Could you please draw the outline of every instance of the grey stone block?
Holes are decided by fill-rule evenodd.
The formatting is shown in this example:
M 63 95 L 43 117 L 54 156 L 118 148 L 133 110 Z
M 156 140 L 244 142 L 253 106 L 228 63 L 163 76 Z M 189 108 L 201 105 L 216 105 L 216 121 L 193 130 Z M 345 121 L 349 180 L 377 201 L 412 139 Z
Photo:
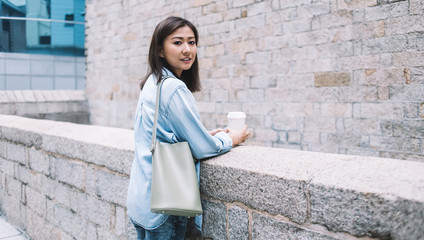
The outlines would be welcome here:
M 2 139 L 0 139 L 0 157 L 5 158 L 6 158 L 6 147 L 7 141 L 6 141 Z M 0 128 L 1 131 L 3 129 L 1 128 Z M 0 137 L 2 136 L 1 134 Z
M 67 159 L 57 158 L 56 161 L 56 170 L 57 178 L 59 182 L 63 182 L 73 186 L 81 190 L 85 190 L 85 185 L 86 167 L 84 163 L 79 161 L 74 161 Z
M 360 156 L 348 161 L 343 161 L 315 175 L 309 187 L 310 195 L 311 222 L 326 226 L 332 231 L 345 231 L 357 236 L 367 236 L 394 239 L 418 239 L 424 235 L 424 209 L 424 191 L 410 191 L 416 188 L 420 189 L 419 183 L 424 181 L 424 177 L 420 172 L 424 171 L 421 163 L 378 158 L 367 158 L 362 160 Z
M 222 200 L 226 202 L 241 202 L 246 205 L 255 209 L 262 210 L 275 214 L 280 214 L 287 217 L 296 222 L 301 223 L 306 221 L 307 217 L 307 202 L 306 187 L 307 183 L 314 173 L 326 168 L 330 165 L 335 163 L 340 156 L 327 154 L 323 155 L 287 150 L 272 148 L 250 147 L 238 147 L 231 150 L 231 151 L 212 160 L 202 162 L 200 186 L 202 195 Z M 304 166 L 308 166 L 309 171 L 304 171 Z
M 109 128 L 97 126 L 91 126 L 71 124 L 63 124 L 63 125 L 44 132 L 43 137 L 43 148 L 47 151 L 53 152 L 73 158 L 83 159 L 88 162 L 93 163 L 100 166 L 104 166 L 112 170 L 127 174 L 129 175 L 132 161 L 134 157 L 133 148 L 133 131 L 125 129 Z
M 326 140 L 329 145 L 342 147 L 351 146 L 361 146 L 361 136 L 356 133 L 351 133 L 343 132 L 345 133 L 340 133 L 328 134 Z
M 125 177 L 106 172 L 96 171 L 96 184 L 97 194 L 100 199 L 110 202 L 115 203 L 121 206 L 126 206 L 126 200 L 128 184 L 129 180 L 128 177 Z
M 98 234 L 98 239 L 112 240 L 119 239 L 117 236 L 108 229 L 102 228 L 103 227 L 99 227 L 97 228 Z
M 404 2 L 396 2 L 394 3 L 381 5 L 365 9 L 365 20 L 370 21 L 385 19 L 389 17 L 396 17 L 403 16 L 408 14 L 408 4 Z
M 28 235 L 33 239 L 61 239 L 63 240 L 68 239 L 72 239 L 72 237 L 60 230 L 60 229 L 49 222 L 44 218 L 40 216 L 34 211 L 30 209 L 27 212 L 27 225 L 25 230 Z
M 253 213 L 253 218 L 252 239 L 274 239 L 297 240 L 307 240 L 311 239 L 318 240 L 327 240 L 344 239 L 342 238 L 337 238 L 320 232 L 315 230 L 305 228 L 301 226 L 276 218 L 271 217 L 256 213 Z
M 25 109 L 26 105 L 22 106 L 21 110 L 22 114 L 31 115 L 29 114 L 36 115 L 47 114 L 64 112 L 68 112 L 68 103 L 66 102 L 58 102 L 60 101 L 52 102 L 51 101 L 47 102 L 37 103 L 35 106 L 37 107 L 36 111 L 28 111 L 28 109 Z M 17 109 L 21 106 L 17 105 L 16 107 Z
M 424 138 L 424 120 L 410 120 L 396 121 L 396 120 L 392 122 L 393 131 L 393 135 L 396 136 L 405 136 L 419 138 Z
M 395 152 L 412 153 L 419 153 L 421 152 L 419 140 L 417 139 L 405 137 L 393 137 L 385 136 L 380 138 L 379 137 L 379 142 L 378 147 L 379 145 L 380 150 L 387 151 Z
M 97 231 L 97 227 L 93 224 L 89 222 L 88 225 L 87 234 L 87 238 L 85 239 L 98 239 Z
M 7 176 L 6 177 L 6 192 L 14 199 L 18 202 L 25 200 L 23 199 L 22 198 L 23 194 L 22 187 L 22 183 L 19 181 L 11 177 Z
M 48 175 L 50 174 L 50 165 L 49 156 L 44 152 L 42 152 L 33 148 L 29 148 L 31 149 L 28 149 L 28 155 L 29 165 L 30 169 L 39 172 L 43 174 Z
M 336 118 L 332 118 L 326 117 L 327 118 L 321 117 L 307 117 L 306 116 L 305 121 L 304 131 L 312 131 L 331 132 L 335 132 L 336 130 Z
M 74 238 L 79 239 L 86 239 L 88 227 L 88 222 L 86 219 L 82 218 L 70 210 L 62 207 L 57 204 L 56 203 L 53 207 L 53 224 L 57 226 L 70 235 Z
M 78 209 L 78 197 L 79 191 L 74 188 L 73 188 L 68 185 L 61 183 L 58 182 L 49 178 L 45 178 L 46 185 L 49 185 L 49 188 L 44 190 L 48 190 L 48 196 L 56 202 L 61 204 L 67 208 L 71 209 L 75 211 Z
M 233 206 L 228 209 L 228 230 L 229 232 L 228 239 L 248 239 L 249 237 L 249 233 L 248 229 L 249 219 L 248 212 L 245 210 L 241 208 L 236 206 Z
M 7 97 L 10 103 L 11 102 L 18 102 L 18 100 L 16 96 L 15 95 L 14 91 L 2 91 L 3 94 L 7 95 Z
M 42 217 L 45 218 L 47 213 L 47 209 L 46 196 L 28 186 L 25 187 L 26 197 L 26 203 L 28 207 L 32 209 Z
M 66 113 L 41 114 L 43 115 L 39 117 L 41 118 L 49 120 L 58 121 L 75 123 L 82 124 L 89 124 L 89 113 L 87 112 L 64 112 Z
M 47 213 L 46 220 L 51 223 L 54 224 L 55 222 L 55 205 L 59 204 L 57 203 L 53 200 L 50 199 L 52 198 L 47 198 Z
M 51 155 L 49 155 L 49 164 L 50 164 L 49 166 L 50 176 L 52 179 L 56 179 L 57 177 L 56 161 L 56 157 Z
M 111 204 L 100 200 L 96 198 L 81 192 L 77 194 L 77 202 L 78 200 L 77 209 L 77 214 L 86 219 L 87 219 L 96 224 L 107 229 L 109 229 L 111 225 L 112 215 L 112 209 Z
M 380 155 L 380 157 L 388 158 L 401 159 L 408 159 L 408 161 L 412 161 L 423 162 L 424 158 L 424 154 L 423 153 L 419 154 L 406 154 L 402 153 L 386 152 L 382 152 Z
M 26 102 L 26 100 L 23 93 L 21 92 L 23 91 L 18 90 L 14 90 L 16 91 L 13 91 L 16 98 L 16 101 L 22 103 Z
M 127 223 L 129 220 L 127 217 L 125 208 L 117 206 L 115 208 L 115 232 L 117 235 L 122 237 L 126 235 Z
M 20 91 L 22 95 L 25 102 L 36 102 L 36 99 L 33 93 L 33 91 L 29 90 L 22 90 Z
M 364 40 L 362 45 L 363 47 L 363 54 L 374 54 L 392 52 L 397 52 L 405 50 L 407 44 L 407 40 L 406 36 L 402 35 L 397 35 L 395 36 L 391 36 L 380 38 L 376 38 L 372 39 Z
M 204 209 L 202 228 L 202 238 L 223 239 L 227 239 L 227 210 L 226 206 L 222 203 L 218 203 L 204 200 L 202 202 L 203 211 Z
M 419 104 L 417 103 L 404 103 L 403 106 L 404 118 L 419 118 Z
M 6 174 L 4 174 L 4 173 L 0 171 L 0 190 L 5 192 L 6 188 L 5 183 Z
M 21 229 L 25 229 L 26 221 L 26 209 L 24 205 L 19 201 L 16 201 L 16 199 L 8 195 L 1 191 L 0 196 L 1 201 L 0 205 L 2 214 L 10 223 L 12 223 L 17 227 Z
M 393 101 L 420 101 L 424 101 L 424 95 L 421 93 L 424 92 L 424 85 L 414 84 L 416 85 L 398 85 L 390 86 L 390 100 Z
M 391 195 L 381 195 L 366 193 L 359 193 L 355 191 L 342 189 L 335 189 L 331 190 L 321 187 L 311 186 L 311 222 L 318 223 L 327 227 L 331 231 L 339 231 L 348 232 L 358 237 L 367 236 L 385 239 L 420 239 L 424 233 L 423 221 L 424 211 L 424 203 L 395 197 Z
M 7 142 L 6 145 L 7 159 L 18 162 L 23 165 L 27 164 L 26 163 L 26 148 L 22 145 L 18 145 L 11 143 Z
M 42 146 L 42 137 L 40 133 L 50 128 L 53 128 L 59 125 L 63 125 L 64 123 L 55 122 L 51 121 L 43 121 L 41 120 L 35 121 L 31 119 L 15 116 L 9 116 L 1 115 L 0 120 L 2 127 L 2 138 L 9 140 L 14 142 L 21 143 L 27 146 L 33 146 L 38 149 Z
M 41 191 L 42 183 L 42 179 L 41 176 L 43 175 L 33 171 L 32 171 L 24 166 L 20 165 L 18 165 L 17 173 L 19 181 L 30 186 L 35 189 Z
M 15 110 L 15 105 L 10 103 L 0 103 L 0 112 L 1 114 L 10 115 L 14 115 L 16 111 Z
M 257 173 L 241 171 L 236 169 L 228 168 L 221 168 L 211 167 L 206 165 L 201 168 L 201 172 L 202 176 L 208 176 L 201 178 L 201 185 L 202 193 L 209 196 L 213 196 L 223 200 L 231 202 L 235 201 L 239 201 L 255 209 L 268 211 L 275 214 L 281 214 L 290 218 L 298 222 L 305 222 L 307 213 L 306 186 L 306 182 L 290 181 L 273 176 L 261 175 Z
M 96 182 L 96 171 L 90 164 L 86 169 L 86 188 L 85 192 L 88 194 L 93 195 L 97 195 Z
M 37 102 L 44 102 L 45 100 L 44 96 L 43 95 L 43 91 L 39 90 L 32 90 L 32 92 Z
M 0 172 L 2 172 L 6 175 L 13 178 L 17 178 L 17 165 L 18 163 L 4 159 L 5 158 L 0 157 Z
M 38 107 L 38 106 L 41 105 L 36 102 L 19 102 L 21 103 L 16 103 L 14 104 L 15 108 L 15 115 L 26 117 L 35 116 L 43 113 Z

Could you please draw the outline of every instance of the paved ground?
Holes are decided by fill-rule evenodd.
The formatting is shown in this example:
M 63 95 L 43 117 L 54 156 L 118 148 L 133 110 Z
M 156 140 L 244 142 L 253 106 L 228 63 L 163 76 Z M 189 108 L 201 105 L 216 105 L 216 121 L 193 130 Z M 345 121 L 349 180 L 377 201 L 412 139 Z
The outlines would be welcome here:
M 28 240 L 28 239 L 21 231 L 17 229 L 6 221 L 3 217 L 3 216 L 0 215 L 0 240 Z

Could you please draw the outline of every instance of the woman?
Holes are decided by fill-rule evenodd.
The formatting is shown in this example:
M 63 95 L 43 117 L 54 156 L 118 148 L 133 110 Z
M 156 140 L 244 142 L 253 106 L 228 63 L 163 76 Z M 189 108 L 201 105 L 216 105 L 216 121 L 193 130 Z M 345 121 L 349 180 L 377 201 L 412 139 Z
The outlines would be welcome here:
M 135 143 L 135 157 L 132 167 L 127 199 L 128 214 L 137 230 L 138 239 L 184 239 L 185 232 L 187 227 L 187 217 L 165 215 L 161 214 L 155 214 L 150 211 L 150 198 L 152 155 L 149 149 L 151 141 L 156 99 L 156 91 L 159 81 L 164 81 L 161 91 L 159 113 L 157 129 L 157 140 L 170 143 L 187 141 L 194 158 L 202 159 L 218 155 L 227 152 L 233 147 L 245 141 L 249 135 L 245 128 L 240 131 L 217 129 L 208 132 L 201 123 L 195 100 L 192 92 L 199 91 L 200 87 L 198 68 L 197 52 L 198 34 L 196 29 L 192 23 L 184 19 L 176 17 L 169 17 L 158 24 L 153 34 L 149 52 L 149 60 L 150 71 L 141 84 L 141 91 L 137 105 L 134 125 Z M 199 175 L 199 161 L 195 166 Z

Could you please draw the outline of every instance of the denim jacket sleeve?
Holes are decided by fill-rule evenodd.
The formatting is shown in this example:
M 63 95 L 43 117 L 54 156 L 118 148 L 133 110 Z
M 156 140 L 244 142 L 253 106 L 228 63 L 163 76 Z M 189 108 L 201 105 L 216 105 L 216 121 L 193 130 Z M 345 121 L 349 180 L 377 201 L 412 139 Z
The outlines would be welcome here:
M 202 159 L 222 154 L 229 151 L 232 147 L 233 142 L 230 136 L 224 132 L 220 132 L 213 136 L 209 134 L 201 122 L 197 107 L 196 101 L 193 95 L 186 86 L 181 86 L 177 88 L 169 99 L 167 114 L 168 125 L 179 141 L 188 141 L 192 153 L 195 159 Z

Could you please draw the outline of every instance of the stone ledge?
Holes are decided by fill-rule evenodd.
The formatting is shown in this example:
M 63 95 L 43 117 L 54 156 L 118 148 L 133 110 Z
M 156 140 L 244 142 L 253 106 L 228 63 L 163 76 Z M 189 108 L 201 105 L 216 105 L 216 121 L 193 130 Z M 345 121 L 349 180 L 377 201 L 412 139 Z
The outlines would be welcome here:
M 67 157 L 80 159 L 100 166 L 104 166 L 112 170 L 129 175 L 131 165 L 133 158 L 133 131 L 125 129 L 97 126 L 84 125 L 71 123 L 46 120 L 37 120 L 17 116 L 5 115 L 0 115 L 1 138 L 30 147 L 34 146 L 35 148 L 62 155 Z M 113 159 L 113 161 L 108 160 Z
M 347 232 L 355 236 L 369 236 L 387 238 L 401 239 L 405 236 L 424 236 L 424 163 L 391 159 L 331 154 L 262 147 L 244 146 L 234 148 L 229 153 L 204 162 L 201 169 L 201 191 L 204 197 L 226 203 L 239 202 L 256 211 L 263 211 L 273 215 L 287 217 L 291 222 L 302 225 L 319 224 L 335 232 Z
M 0 103 L 7 103 L 28 102 L 47 102 L 70 101 L 86 101 L 85 92 L 82 90 L 8 90 L 4 91 L 0 91 Z
M 0 91 L 0 114 L 4 114 L 21 116 L 39 119 L 49 119 L 59 121 L 63 121 L 87 124 L 89 123 L 89 116 L 88 103 L 84 91 L 80 90 L 14 90 L 16 91 L 9 90 L 7 91 Z
M 401 160 L 342 155 L 250 146 L 241 146 L 233 149 L 228 153 L 202 162 L 200 186 L 204 205 L 204 236 L 220 239 L 230 236 L 260 236 L 279 237 L 295 235 L 304 238 L 308 236 L 323 239 L 357 239 L 365 236 L 387 239 L 421 239 L 424 233 L 424 163 Z M 125 206 L 125 189 L 133 157 L 133 130 L 30 119 L 16 116 L 0 115 L 0 156 L 5 165 L 0 164 L 0 173 L 8 184 L 25 185 L 26 194 L 37 200 L 40 196 L 27 187 L 40 191 L 37 182 L 53 182 L 70 192 L 79 192 L 81 198 L 91 196 L 93 202 L 102 202 L 113 205 L 113 209 Z M 98 215 L 81 215 L 77 205 L 77 213 L 72 213 L 73 205 L 63 207 L 59 198 L 53 196 L 54 202 L 64 215 L 100 224 Z M 19 219 L 10 208 L 5 210 L 9 203 L 22 194 L 8 187 L 9 192 L 2 193 L 6 205 L 0 206 L 12 220 Z M 23 207 L 35 208 L 28 196 Z M 55 165 L 54 172 L 49 172 L 47 167 Z M 52 197 L 49 190 L 45 195 Z M 116 225 L 126 225 L 123 221 Z M 267 232 L 263 229 L 273 229 Z M 71 171 L 75 176 L 69 175 Z

